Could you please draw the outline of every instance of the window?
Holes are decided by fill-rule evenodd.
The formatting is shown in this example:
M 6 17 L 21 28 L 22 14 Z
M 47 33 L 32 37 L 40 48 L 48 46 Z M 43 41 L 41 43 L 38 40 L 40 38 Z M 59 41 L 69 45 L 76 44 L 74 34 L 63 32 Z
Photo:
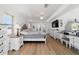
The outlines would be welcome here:
M 12 16 L 7 16 L 9 15 L 3 17 L 3 24 L 11 25 L 12 23 Z

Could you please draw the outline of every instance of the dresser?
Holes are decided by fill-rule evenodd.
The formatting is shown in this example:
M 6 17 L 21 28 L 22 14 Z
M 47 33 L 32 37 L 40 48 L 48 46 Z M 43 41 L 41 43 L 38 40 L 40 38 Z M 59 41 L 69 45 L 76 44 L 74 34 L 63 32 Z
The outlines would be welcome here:
M 8 50 L 9 46 L 8 45 L 8 41 L 6 32 L 5 28 L 1 29 L 0 30 L 0 55 L 7 55 L 8 54 Z
M 10 43 L 9 41 L 10 49 L 11 50 L 19 50 L 22 45 L 23 45 L 23 36 L 10 36 L 9 39 Z
M 73 47 L 79 50 L 79 37 L 75 36 L 69 36 L 70 40 L 69 45 L 70 48 Z

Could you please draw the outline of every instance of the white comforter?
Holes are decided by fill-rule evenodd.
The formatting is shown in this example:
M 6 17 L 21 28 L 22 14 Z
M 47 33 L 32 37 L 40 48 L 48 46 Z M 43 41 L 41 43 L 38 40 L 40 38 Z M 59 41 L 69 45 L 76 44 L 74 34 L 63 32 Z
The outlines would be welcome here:
M 29 29 L 25 30 L 24 30 L 20 33 L 25 35 L 28 34 L 47 34 L 45 32 L 32 30 Z
M 23 41 L 46 41 L 46 33 L 45 33 L 41 31 L 29 30 L 24 30 L 20 33 L 23 34 Z

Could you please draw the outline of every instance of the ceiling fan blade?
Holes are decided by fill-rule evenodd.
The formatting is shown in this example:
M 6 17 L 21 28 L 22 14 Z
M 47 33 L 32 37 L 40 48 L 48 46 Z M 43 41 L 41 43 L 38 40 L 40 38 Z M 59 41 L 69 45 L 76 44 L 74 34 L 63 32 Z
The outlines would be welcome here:
M 50 4 L 44 4 L 44 8 L 47 8 L 49 5 Z

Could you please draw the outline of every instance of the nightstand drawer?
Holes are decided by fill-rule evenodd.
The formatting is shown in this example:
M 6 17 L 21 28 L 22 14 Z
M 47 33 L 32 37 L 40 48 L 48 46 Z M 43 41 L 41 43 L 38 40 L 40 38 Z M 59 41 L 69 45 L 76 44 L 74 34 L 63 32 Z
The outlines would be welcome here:
M 4 42 L 0 42 L 0 47 L 4 45 Z
M 3 55 L 3 52 L 6 52 L 5 47 L 4 45 L 1 49 L 0 47 L 0 55 Z
M 2 54 L 4 50 L 2 48 L 0 51 L 0 54 Z
M 0 43 L 0 48 L 5 45 L 7 44 L 5 43 L 7 42 L 3 41 L 1 42 Z
M 0 35 L 0 41 L 4 40 L 4 36 L 2 35 Z

